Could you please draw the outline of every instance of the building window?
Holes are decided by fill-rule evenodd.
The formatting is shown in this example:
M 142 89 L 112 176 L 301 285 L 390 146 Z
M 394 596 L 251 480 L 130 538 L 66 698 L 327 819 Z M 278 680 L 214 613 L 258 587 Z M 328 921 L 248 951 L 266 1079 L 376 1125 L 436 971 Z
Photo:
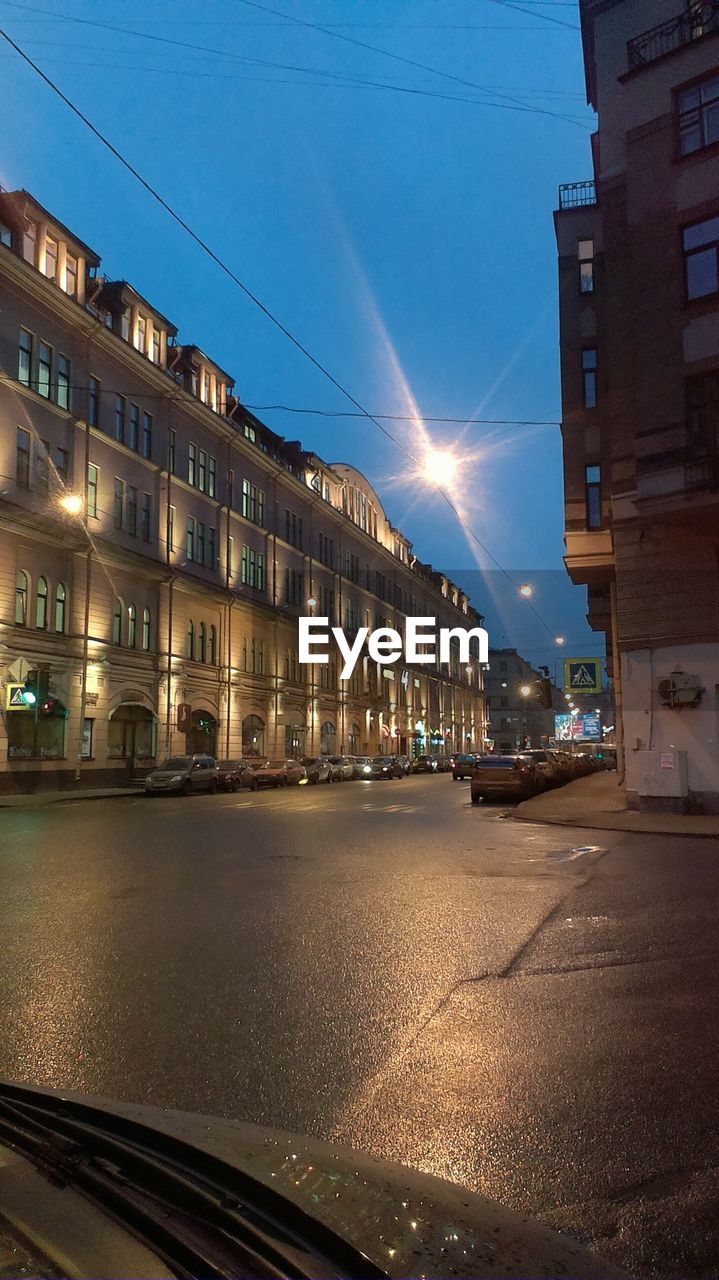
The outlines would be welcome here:
M 94 464 L 88 464 L 87 491 L 87 507 L 88 515 L 97 519 L 98 511 L 99 468 Z
M 685 289 L 687 301 L 715 295 L 719 292 L 719 215 L 684 228 L 683 233 L 683 246 Z
M 196 486 L 197 465 L 196 461 L 197 453 L 196 445 L 191 442 L 188 447 L 188 483 L 194 487 Z
M 285 573 L 285 602 L 293 604 L 302 604 L 304 601 L 304 574 L 293 569 L 286 568 Z
M 209 632 L 208 653 L 208 662 L 212 665 L 216 665 L 217 659 L 217 630 L 214 624 L 210 626 Z
M 28 489 L 30 482 L 31 452 L 31 438 L 30 433 L 22 428 L 17 428 L 16 476 L 17 486 Z
M 114 485 L 113 521 L 115 529 L 122 530 L 123 526 L 123 521 L 125 490 L 125 483 L 121 478 L 115 477 Z
M 174 534 L 176 510 L 174 506 L 169 506 L 168 510 L 167 525 L 167 548 L 168 552 L 172 552 L 174 549 Z
M 587 529 L 599 528 L 602 522 L 601 513 L 601 468 L 597 465 L 585 467 L 585 485 L 586 517 Z
M 65 356 L 61 354 L 58 356 L 56 397 L 58 405 L 67 410 L 70 404 L 70 360 Z
M 715 76 L 700 84 L 680 92 L 677 99 L 680 153 L 688 155 L 719 141 L 719 77 Z
M 193 517 L 188 517 L 187 526 L 186 551 L 186 558 L 188 562 L 193 562 L 195 557 L 195 521 Z
M 120 645 L 122 641 L 122 602 L 117 599 L 113 607 L 111 637 L 111 642 L 116 645 Z
M 50 447 L 47 441 L 38 440 L 35 455 L 35 486 L 39 492 L 47 493 L 49 486 L 49 453 Z
M 152 541 L 152 496 L 145 492 L 142 499 L 141 518 L 141 536 L 143 540 L 148 543 Z
M 137 350 L 144 354 L 146 353 L 147 345 L 147 320 L 143 317 L 138 315 L 136 326 L 136 339 L 135 343 Z
M 243 517 L 259 525 L 264 525 L 265 493 L 247 480 L 243 478 L 242 485 L 241 512 Z
M 597 401 L 597 352 L 595 348 L 585 348 L 582 352 L 583 398 L 584 408 L 595 408 Z
M 127 612 L 127 646 L 131 648 L 136 648 L 136 629 L 137 613 L 135 604 L 129 604 Z
M 152 431 L 153 421 L 152 414 L 147 411 L 143 412 L 142 427 L 142 454 L 147 459 L 151 459 L 152 453 Z
M 214 498 L 216 495 L 216 459 L 211 456 L 208 459 L 208 464 L 207 491 L 209 495 Z
M 285 514 L 285 539 L 289 544 L 301 549 L 303 545 L 303 520 L 293 511 L 286 509 Z
M 128 422 L 129 428 L 128 444 L 131 449 L 137 452 L 139 449 L 139 425 L 140 411 L 138 405 L 131 402 L 129 406 Z
M 256 430 L 254 427 L 244 423 L 244 435 L 246 439 L 253 443 L 256 443 Z
M 27 622 L 27 612 L 29 585 L 28 574 L 21 570 L 18 570 L 16 576 L 15 615 L 15 624 L 25 626 Z
M 138 496 L 137 487 L 129 485 L 127 487 L 127 511 L 126 530 L 133 536 L 137 536 Z
M 88 385 L 87 422 L 91 427 L 98 427 L 99 423 L 100 395 L 100 385 L 99 381 L 96 377 L 90 376 Z
M 579 287 L 582 294 L 592 293 L 594 289 L 594 243 L 593 239 L 578 240 L 578 253 Z
M 12 246 L 12 234 L 9 228 L 0 222 L 0 244 L 1 244 L 9 248 Z
M 66 589 L 63 583 L 59 582 L 57 585 L 55 595 L 55 611 L 54 628 L 55 632 L 61 634 L 65 632 L 66 616 Z
M 50 235 L 46 235 L 45 250 L 45 259 L 44 274 L 50 279 L 54 281 L 57 277 L 58 257 L 58 241 Z
M 69 450 L 60 446 L 56 446 L 55 451 L 55 469 L 58 478 L 63 486 L 67 486 L 69 469 Z
M 51 382 L 52 348 L 46 343 L 40 342 L 38 346 L 38 356 L 37 379 L 36 390 L 43 398 L 50 399 Z
M 167 461 L 167 468 L 170 475 L 175 475 L 176 453 L 176 434 L 175 429 L 169 429 L 168 434 Z
M 197 486 L 202 492 L 206 492 L 207 482 L 207 455 L 205 450 L 199 450 L 198 456 L 197 475 Z
M 125 426 L 126 404 L 124 396 L 117 395 L 115 401 L 114 437 L 116 441 L 124 444 L 125 438 Z
M 125 308 L 120 315 L 120 335 L 126 342 L 129 338 L 130 332 L 130 312 L 128 308 Z
M 157 328 L 153 327 L 151 333 L 151 350 L 150 357 L 155 364 L 160 364 L 161 360 L 161 336 L 160 332 Z
M 692 460 L 705 458 L 716 453 L 719 437 L 719 374 L 716 370 L 686 379 L 685 387 L 688 442 Z
M 38 223 L 32 220 L 27 220 L 23 236 L 23 258 L 33 266 L 37 265 L 37 251 Z
M 18 380 L 25 385 L 29 387 L 32 383 L 33 338 L 33 335 L 22 327 L 20 331 L 19 348 L 18 371 Z
M 195 646 L 195 634 L 194 623 L 191 619 L 188 620 L 186 640 L 186 655 L 189 660 L 194 660 Z
M 142 628 L 142 647 L 143 651 L 149 651 L 151 643 L 151 618 L 149 609 L 146 606 L 143 611 Z
M 205 550 L 206 544 L 205 533 L 206 531 L 204 522 L 196 521 L 196 534 L 195 541 L 196 561 L 200 564 L 205 564 Z
M 36 595 L 36 613 L 35 626 L 39 629 L 46 629 L 47 623 L 48 586 L 45 576 L 41 576 L 38 580 Z
M 65 273 L 65 292 L 72 297 L 77 297 L 78 287 L 78 259 L 73 255 L 68 253 L 66 256 Z
M 214 570 L 216 566 L 216 531 L 214 527 L 210 526 L 208 530 L 207 565 L 210 569 Z
M 199 626 L 198 635 L 198 661 L 204 663 L 206 659 L 206 630 L 205 623 L 201 622 Z
M 264 553 L 256 551 L 252 548 L 243 545 L 241 555 L 241 582 L 263 592 L 265 588 L 265 560 Z

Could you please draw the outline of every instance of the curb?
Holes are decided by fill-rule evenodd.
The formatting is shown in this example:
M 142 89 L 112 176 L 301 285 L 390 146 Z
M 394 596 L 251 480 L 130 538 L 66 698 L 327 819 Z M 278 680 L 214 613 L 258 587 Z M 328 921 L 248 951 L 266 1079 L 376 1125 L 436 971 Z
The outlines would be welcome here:
M 144 789 L 140 788 L 135 789 L 129 788 L 125 791 L 119 792 L 92 794 L 61 794 L 52 799 L 34 800 L 31 794 L 16 803 L 6 804 L 0 798 L 0 809 L 9 810 L 15 809 L 22 810 L 32 808 L 36 809 L 73 802 L 124 799 L 128 797 L 135 797 L 142 794 Z
M 719 841 L 719 833 L 701 831 L 695 832 L 650 828 L 640 829 L 617 825 L 609 825 L 603 821 L 572 820 L 567 818 L 549 817 L 543 818 L 522 816 L 515 813 L 512 817 L 514 821 L 538 825 L 556 825 L 584 829 L 611 831 L 626 835 L 635 835 L 640 836 L 654 835 L 688 839 L 699 839 Z

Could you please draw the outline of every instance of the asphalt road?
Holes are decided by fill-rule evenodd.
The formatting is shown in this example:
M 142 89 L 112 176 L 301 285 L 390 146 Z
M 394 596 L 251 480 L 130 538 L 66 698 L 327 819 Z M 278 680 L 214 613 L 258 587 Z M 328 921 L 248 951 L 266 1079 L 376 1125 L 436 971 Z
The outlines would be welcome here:
M 12 1079 L 253 1121 L 336 1139 L 450 1178 L 581 1238 L 637 1275 L 719 1277 L 719 1131 L 717 962 L 719 958 L 719 851 L 715 842 L 518 824 L 500 807 L 472 808 L 467 786 L 441 776 L 229 796 L 127 798 L 0 812 L 0 1074 Z

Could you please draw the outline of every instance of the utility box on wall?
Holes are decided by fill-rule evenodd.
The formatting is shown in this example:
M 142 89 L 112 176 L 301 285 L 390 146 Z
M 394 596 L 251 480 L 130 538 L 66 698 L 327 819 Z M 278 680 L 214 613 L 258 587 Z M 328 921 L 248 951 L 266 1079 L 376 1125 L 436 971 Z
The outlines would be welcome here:
M 671 810 L 682 811 L 686 806 L 688 789 L 687 751 L 678 751 L 644 750 L 637 753 L 638 772 L 639 776 L 637 791 L 641 806 L 642 800 L 652 798 L 652 808 L 665 807 Z

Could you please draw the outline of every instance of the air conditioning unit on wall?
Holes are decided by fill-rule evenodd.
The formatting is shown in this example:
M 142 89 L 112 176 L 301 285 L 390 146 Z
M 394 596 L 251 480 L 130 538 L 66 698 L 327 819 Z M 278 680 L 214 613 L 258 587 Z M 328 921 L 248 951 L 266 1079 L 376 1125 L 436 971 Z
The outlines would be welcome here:
M 673 671 L 669 676 L 659 680 L 657 688 L 659 699 L 662 705 L 674 708 L 698 705 L 704 691 L 698 676 L 687 674 L 681 671 Z

